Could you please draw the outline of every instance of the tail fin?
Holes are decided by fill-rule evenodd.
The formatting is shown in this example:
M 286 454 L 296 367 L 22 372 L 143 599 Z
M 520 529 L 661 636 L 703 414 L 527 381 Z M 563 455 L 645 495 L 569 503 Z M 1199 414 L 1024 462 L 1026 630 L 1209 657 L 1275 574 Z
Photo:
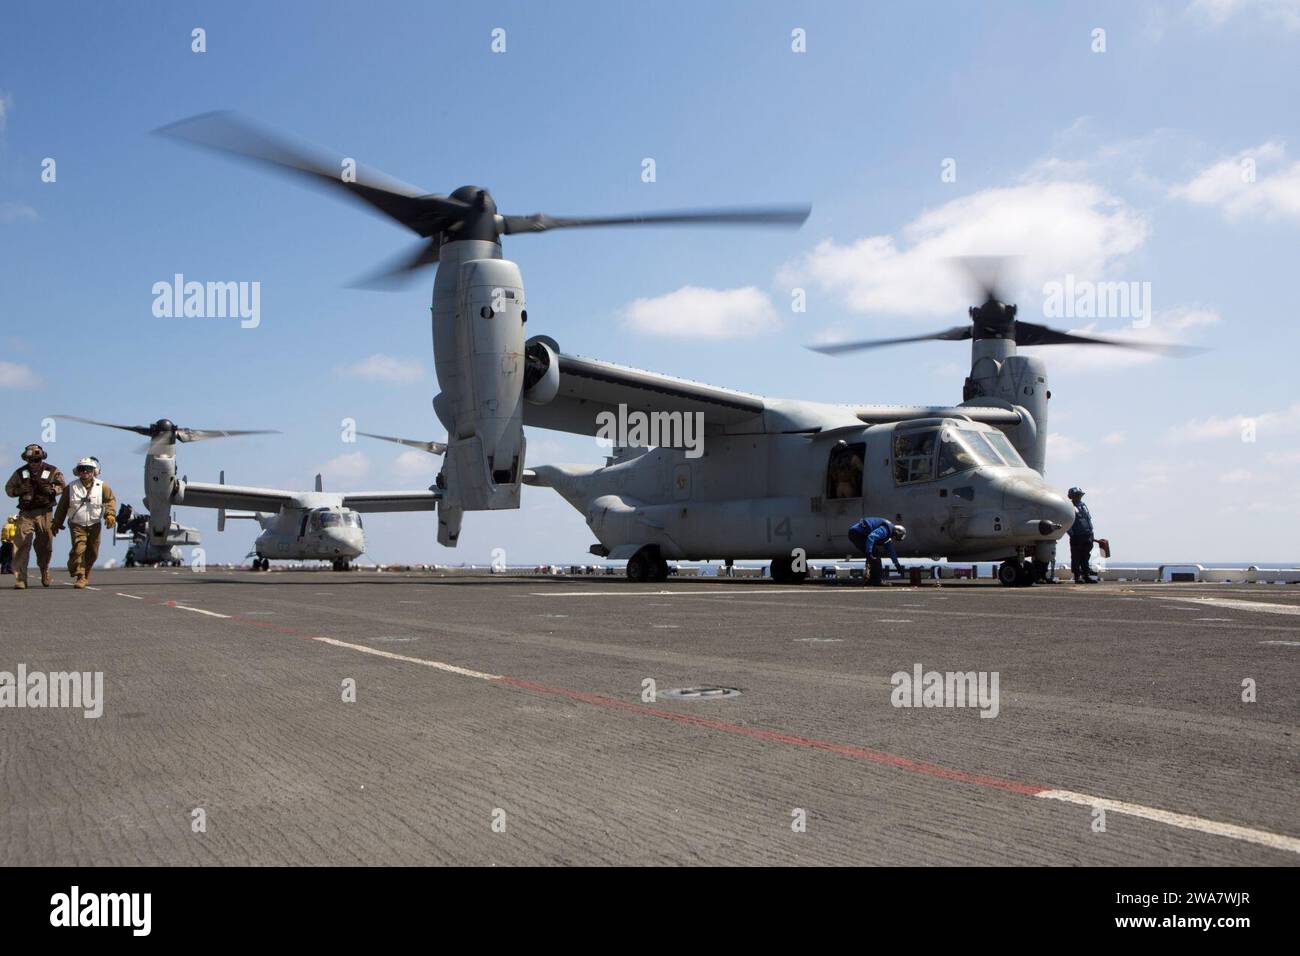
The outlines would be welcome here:
M 315 477 L 315 491 L 319 493 L 319 492 L 323 492 L 323 483 L 322 476 L 319 472 Z

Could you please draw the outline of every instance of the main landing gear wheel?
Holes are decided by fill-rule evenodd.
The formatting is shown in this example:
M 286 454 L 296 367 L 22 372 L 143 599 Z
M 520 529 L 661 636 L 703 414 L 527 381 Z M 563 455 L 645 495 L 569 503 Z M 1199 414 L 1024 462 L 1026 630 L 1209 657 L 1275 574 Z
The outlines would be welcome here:
M 1020 587 L 1031 586 L 1034 581 L 1034 571 L 1031 563 L 1027 561 L 1023 562 L 1016 560 L 1006 560 L 999 568 L 997 574 L 1000 585 L 1011 587 Z
M 637 583 L 649 581 L 665 581 L 668 576 L 668 565 L 666 560 L 654 552 L 643 549 L 632 556 L 628 561 L 626 569 L 626 575 L 629 581 Z
M 798 572 L 794 571 L 792 558 L 788 556 L 779 556 L 770 561 L 770 575 L 774 583 L 789 584 L 801 584 L 807 577 L 807 571 Z

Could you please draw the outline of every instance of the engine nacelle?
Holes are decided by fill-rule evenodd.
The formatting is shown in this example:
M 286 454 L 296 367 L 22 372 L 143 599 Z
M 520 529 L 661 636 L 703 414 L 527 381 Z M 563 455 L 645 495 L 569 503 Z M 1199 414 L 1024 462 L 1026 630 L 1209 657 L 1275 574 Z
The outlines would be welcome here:
M 149 514 L 150 538 L 156 544 L 163 544 L 172 524 L 171 507 L 176 486 L 176 460 L 173 444 L 164 453 L 147 455 L 145 464 L 144 499 Z
M 553 339 L 545 336 L 535 336 L 526 343 L 525 356 L 524 399 L 532 405 L 546 405 L 558 395 L 560 381 L 559 365 L 557 355 L 559 348 Z
M 444 355 L 439 353 L 439 376 L 445 390 L 434 403 L 440 418 L 448 426 L 449 438 L 444 464 L 446 503 L 449 509 L 480 510 L 518 508 L 524 460 L 523 407 L 525 299 L 521 276 L 515 263 L 493 257 L 462 260 L 457 275 L 454 313 L 451 317 L 441 312 L 449 302 L 435 292 L 435 333 L 450 317 L 456 360 L 443 369 Z M 440 266 L 439 276 L 442 280 L 450 262 Z

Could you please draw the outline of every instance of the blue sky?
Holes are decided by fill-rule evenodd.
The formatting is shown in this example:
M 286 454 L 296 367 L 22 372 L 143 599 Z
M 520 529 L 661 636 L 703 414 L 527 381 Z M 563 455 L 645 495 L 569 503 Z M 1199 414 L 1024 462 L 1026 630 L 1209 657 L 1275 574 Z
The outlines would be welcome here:
M 815 339 L 916 333 L 961 322 L 966 302 L 941 259 L 951 253 L 1022 253 L 1016 290 L 1022 317 L 1042 321 L 1042 284 L 1060 276 L 1151 284 L 1153 327 L 1135 331 L 1126 317 L 1046 321 L 1102 333 L 1183 340 L 1212 349 L 1196 359 L 1139 361 L 1102 350 L 1042 349 L 1054 390 L 1049 480 L 1088 487 L 1098 526 L 1122 560 L 1296 561 L 1300 415 L 1293 271 L 1300 226 L 1300 6 L 1293 0 L 1217 0 L 1142 4 L 576 3 L 416 3 L 7 5 L 0 21 L 0 435 L 14 457 L 51 412 L 143 423 L 164 416 L 194 427 L 279 428 L 284 435 L 185 446 L 180 467 L 193 478 L 303 488 L 323 469 L 328 487 L 424 487 L 437 464 L 383 445 L 341 443 L 339 421 L 354 417 L 363 430 L 438 439 L 428 315 L 430 274 L 398 294 L 350 290 L 347 282 L 408 247 L 409 233 L 348 203 L 148 134 L 163 123 L 226 107 L 439 193 L 470 182 L 489 187 L 505 213 L 581 214 L 809 200 L 814 214 L 800 232 L 662 229 L 582 231 L 506 240 L 528 286 L 530 332 L 552 334 L 566 350 L 776 396 L 842 401 L 957 402 L 969 358 L 965 344 L 934 343 L 833 360 L 800 348 Z M 547 490 L 526 490 L 522 512 L 471 516 L 455 553 L 436 546 L 432 515 L 372 517 L 369 554 L 380 561 L 486 561 L 497 546 L 514 562 L 581 560 L 592 538 L 578 514 Z M 151 286 L 180 272 L 192 279 L 261 282 L 261 325 L 243 330 L 235 320 L 155 318 Z M 141 473 L 133 436 L 63 424 L 51 451 L 60 466 L 93 452 L 122 496 L 137 496 Z M 601 453 L 585 438 L 532 433 L 530 461 L 597 461 Z M 241 557 L 250 545 L 246 527 L 218 536 L 211 513 L 185 509 L 182 519 L 205 530 L 210 560 Z M 655 322 L 657 301 L 672 293 L 687 328 Z M 807 312 L 790 311 L 793 287 L 807 289 Z M 807 53 L 791 52 L 792 29 L 806 30 Z M 206 30 L 207 53 L 191 52 L 193 28 Z M 489 49 L 495 27 L 506 30 L 506 53 Z M 656 182 L 641 182 L 643 158 L 656 160 Z M 57 161 L 57 181 L 41 182 L 45 158 Z M 943 160 L 956 160 L 956 181 L 941 180 Z

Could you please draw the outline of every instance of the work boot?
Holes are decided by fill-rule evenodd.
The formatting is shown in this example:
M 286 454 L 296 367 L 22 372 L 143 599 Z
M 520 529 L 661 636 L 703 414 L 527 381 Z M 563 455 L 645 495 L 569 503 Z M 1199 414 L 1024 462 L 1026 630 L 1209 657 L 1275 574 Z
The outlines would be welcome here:
M 83 589 L 87 587 L 87 579 L 82 576 L 78 576 L 73 586 L 76 589 Z
M 43 568 L 41 571 L 41 582 L 43 587 L 50 587 L 52 583 L 52 577 L 48 568 Z
M 27 585 L 26 576 L 16 576 L 14 587 L 14 589 L 26 589 Z

